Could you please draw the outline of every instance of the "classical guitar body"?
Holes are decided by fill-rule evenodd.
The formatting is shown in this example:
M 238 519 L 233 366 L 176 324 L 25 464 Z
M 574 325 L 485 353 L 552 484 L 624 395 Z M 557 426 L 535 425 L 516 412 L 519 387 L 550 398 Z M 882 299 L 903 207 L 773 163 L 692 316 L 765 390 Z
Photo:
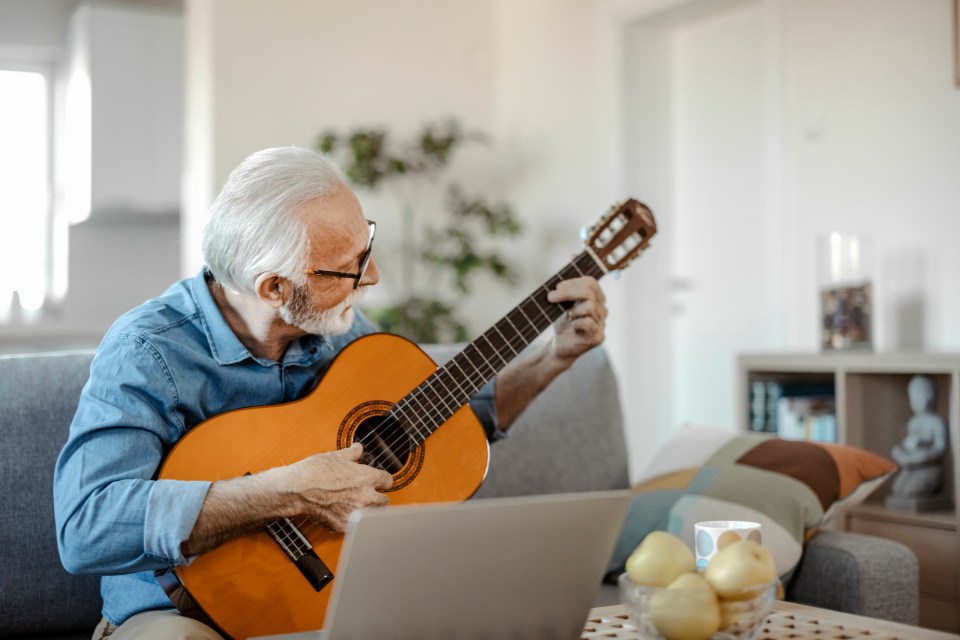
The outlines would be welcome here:
M 314 454 L 347 447 L 356 439 L 368 442 L 379 428 L 385 440 L 396 441 L 390 425 L 378 425 L 376 421 L 437 369 L 432 360 L 413 343 L 391 334 L 373 334 L 352 342 L 337 357 L 314 391 L 299 401 L 281 405 L 240 409 L 216 416 L 195 427 L 173 448 L 160 470 L 160 479 L 213 481 L 246 475 L 291 463 Z M 195 559 L 189 566 L 175 568 L 181 583 L 206 614 L 234 639 L 322 628 L 333 581 L 321 585 L 298 565 L 268 529 L 232 540 Z M 466 500 L 477 491 L 486 473 L 489 454 L 485 432 L 468 406 L 463 406 L 425 441 L 388 466 L 394 477 L 394 487 L 388 494 L 391 504 Z M 299 541 L 293 546 L 311 549 L 330 572 L 336 571 L 343 536 L 309 523 L 297 523 L 297 531 L 310 542 Z M 296 532 L 285 531 L 281 536 L 296 537 Z
M 587 276 L 598 278 L 623 269 L 647 247 L 657 228 L 650 209 L 633 198 L 613 206 L 591 229 L 582 253 L 439 369 L 413 342 L 383 333 L 360 338 L 343 349 L 317 387 L 309 396 L 290 404 L 235 410 L 213 418 L 192 429 L 172 450 L 158 473 L 160 479 L 213 481 L 244 476 L 298 461 L 313 454 L 344 448 L 359 440 L 370 458 L 360 461 L 390 472 L 395 480 L 389 494 L 391 504 L 461 501 L 476 493 L 486 474 L 489 452 L 485 433 L 466 402 L 539 335 L 567 312 L 571 303 L 550 303 L 548 293 L 562 281 Z M 193 600 L 222 631 L 234 638 L 317 630 L 323 626 L 343 538 L 311 522 L 283 519 L 268 524 L 263 531 L 234 539 L 195 559 L 189 566 L 175 568 L 176 575 Z

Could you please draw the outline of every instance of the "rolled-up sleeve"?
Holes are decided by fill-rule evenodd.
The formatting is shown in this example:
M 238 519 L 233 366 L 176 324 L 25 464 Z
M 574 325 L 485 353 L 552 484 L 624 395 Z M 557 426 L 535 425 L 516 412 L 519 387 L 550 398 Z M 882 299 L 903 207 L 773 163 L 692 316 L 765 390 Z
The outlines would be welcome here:
M 483 427 L 490 442 L 494 442 L 505 437 L 506 433 L 498 428 L 499 426 L 495 402 L 495 393 L 496 377 L 482 387 L 469 401 L 470 406 Z
M 210 485 L 207 481 L 188 481 L 159 480 L 153 483 L 148 499 L 144 525 L 144 550 L 147 555 L 164 560 L 169 564 L 183 565 L 190 561 L 181 554 L 181 544 L 189 538 Z
M 90 381 L 85 385 L 67 442 L 58 459 L 54 475 L 54 504 L 58 545 L 63 565 L 73 573 L 108 575 L 158 569 L 187 562 L 180 552 L 180 545 L 189 536 L 211 483 L 200 481 L 158 481 L 154 479 L 166 451 L 183 435 L 184 428 L 177 414 L 178 393 L 173 380 L 158 353 L 134 336 L 115 336 L 104 342 L 92 363 Z

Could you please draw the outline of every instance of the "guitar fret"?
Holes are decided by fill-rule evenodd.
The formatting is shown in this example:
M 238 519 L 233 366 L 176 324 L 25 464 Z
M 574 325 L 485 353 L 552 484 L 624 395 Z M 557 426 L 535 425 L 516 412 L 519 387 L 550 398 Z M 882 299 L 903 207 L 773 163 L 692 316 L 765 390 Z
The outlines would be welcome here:
M 437 380 L 450 397 L 456 397 L 457 393 L 462 394 L 464 389 L 456 385 L 452 390 L 447 385 L 445 378 L 452 378 L 453 376 L 448 363 L 441 368 L 445 375 L 437 376 Z
M 450 407 L 447 400 L 449 397 L 449 391 L 446 387 L 443 378 L 446 376 L 433 376 L 430 383 L 426 384 L 426 391 L 430 394 L 431 400 L 435 410 L 431 416 L 442 423 L 442 417 L 447 411 L 451 414 Z M 438 382 L 448 393 L 446 397 L 434 387 Z
M 459 387 L 449 388 L 446 378 L 454 379 L 444 373 L 443 367 L 432 376 L 411 393 L 408 397 L 417 399 L 423 409 L 418 417 L 422 426 L 426 427 L 426 434 L 422 433 L 420 429 L 416 427 L 417 437 L 411 436 L 411 440 L 416 444 L 420 444 L 434 431 L 445 422 L 447 418 L 468 400 L 469 396 L 463 393 Z M 443 388 L 444 393 L 437 389 L 437 385 Z M 430 405 L 424 408 L 424 401 Z
M 510 314 L 506 314 L 508 315 L 504 317 L 504 321 L 510 324 L 513 329 L 515 334 L 523 338 L 523 334 L 522 330 L 518 329 L 517 327 L 510 318 Z
M 548 315 L 547 315 L 543 307 L 541 306 L 536 297 L 532 296 L 528 300 L 533 303 L 540 315 L 547 320 L 547 325 L 551 324 L 555 320 Z M 542 286 L 541 290 L 544 294 L 542 299 L 546 300 L 546 295 L 547 290 L 546 286 Z
M 468 357 L 463 352 L 454 357 L 449 363 L 451 366 L 451 374 L 453 365 L 461 372 L 465 381 L 470 384 L 472 388 L 467 392 L 467 399 L 481 389 L 486 382 L 487 378 L 474 361 Z M 466 370 L 463 365 L 464 362 L 470 365 L 472 371 Z
M 411 393 L 408 397 L 396 404 L 388 413 L 391 417 L 395 419 L 401 424 L 406 426 L 405 431 L 409 439 L 416 445 L 422 443 L 432 433 L 428 427 L 425 433 L 421 431 L 420 426 L 424 426 L 420 420 L 420 416 L 428 414 L 426 410 L 422 409 L 418 412 L 408 405 L 413 401 L 408 399 L 413 397 L 415 393 Z M 410 428 L 414 431 L 416 435 L 410 433 Z
M 428 390 L 425 385 L 421 385 L 406 397 L 412 400 L 415 400 L 420 407 L 420 411 L 415 411 L 413 415 L 417 417 L 414 421 L 408 419 L 408 423 L 412 425 L 417 433 L 417 438 L 411 438 L 415 441 L 419 440 L 418 444 L 426 439 L 439 425 L 434 417 L 438 413 L 435 405 L 427 392 Z M 426 433 L 421 432 L 420 425 L 425 428 Z M 428 407 L 426 403 L 430 403 Z
M 398 419 L 401 423 L 413 428 L 417 433 L 417 435 L 423 442 L 430 432 L 428 428 L 426 435 L 422 433 L 417 423 L 418 416 L 425 415 L 429 415 L 429 410 L 420 400 L 420 393 L 418 388 L 396 404 L 391 413 L 394 418 L 403 417 L 403 421 Z M 419 407 L 419 411 L 410 406 L 415 402 Z
M 528 325 L 532 326 L 538 335 L 541 331 L 539 327 L 533 322 L 530 319 L 527 315 L 523 310 L 523 303 L 514 310 L 518 313 L 523 316 L 523 318 L 527 323 Z
M 506 365 L 508 361 L 502 356 L 491 338 L 488 334 L 489 330 L 480 336 L 492 350 L 491 356 L 495 356 L 501 360 L 501 366 Z M 500 368 L 490 364 L 492 370 L 497 370 Z M 484 357 L 485 362 L 490 363 L 490 358 Z M 479 343 L 478 348 L 479 350 Z
M 500 331 L 498 325 L 494 325 L 493 328 L 500 336 L 504 341 L 505 345 L 510 348 L 514 356 L 518 355 L 517 351 L 513 349 L 508 338 Z M 504 359 L 506 365 L 506 359 Z
M 496 368 L 490 361 L 488 356 L 484 351 L 483 346 L 478 338 L 472 345 L 473 350 L 480 356 L 480 364 L 485 366 L 488 370 L 495 370 Z M 485 378 L 488 372 L 489 371 L 481 369 L 482 372 Z M 489 342 L 485 346 L 490 347 Z
M 556 319 L 549 316 L 536 298 L 532 297 L 529 300 L 547 321 L 547 327 Z M 543 298 L 545 299 L 545 295 Z
M 434 396 L 430 392 L 431 390 L 430 385 L 422 385 L 418 390 L 416 397 L 424 412 L 425 417 L 433 415 L 437 411 L 437 407 Z
M 478 391 L 482 386 L 482 384 L 478 384 L 473 381 L 471 377 L 473 375 L 463 370 L 461 366 L 458 358 L 454 358 L 447 363 L 451 368 L 455 366 L 461 373 L 466 381 L 471 384 L 472 388 L 467 395 L 471 396 Z M 475 373 L 476 369 L 474 369 Z
M 292 535 L 290 529 L 292 527 L 296 530 L 294 526 L 288 519 L 284 519 L 275 521 L 267 525 L 268 529 L 278 543 L 291 558 L 295 561 L 300 560 L 307 552 L 311 548 L 307 542 L 307 548 L 303 548 L 301 537 Z

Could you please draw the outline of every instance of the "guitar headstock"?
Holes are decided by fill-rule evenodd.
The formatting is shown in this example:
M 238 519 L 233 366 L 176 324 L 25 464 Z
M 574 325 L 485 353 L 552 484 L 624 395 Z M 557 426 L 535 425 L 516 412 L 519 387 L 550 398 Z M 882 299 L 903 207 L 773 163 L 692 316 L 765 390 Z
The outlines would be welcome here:
M 594 224 L 589 231 L 586 247 L 606 272 L 623 269 L 648 247 L 650 239 L 655 235 L 657 228 L 652 211 L 644 204 L 631 198 L 618 205 L 615 205 Z

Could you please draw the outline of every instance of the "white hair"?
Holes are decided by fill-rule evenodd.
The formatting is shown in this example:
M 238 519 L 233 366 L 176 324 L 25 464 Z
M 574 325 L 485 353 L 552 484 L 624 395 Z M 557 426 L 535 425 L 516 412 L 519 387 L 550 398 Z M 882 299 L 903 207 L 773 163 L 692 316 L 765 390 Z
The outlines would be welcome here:
M 302 271 L 310 248 L 306 225 L 298 210 L 304 204 L 334 193 L 346 184 L 342 169 L 328 157 L 308 149 L 293 147 L 268 148 L 252 154 L 232 171 L 210 211 L 210 216 L 203 233 L 202 251 L 206 266 L 219 283 L 236 291 L 254 294 L 256 277 L 265 272 L 274 272 L 302 285 L 307 277 Z

